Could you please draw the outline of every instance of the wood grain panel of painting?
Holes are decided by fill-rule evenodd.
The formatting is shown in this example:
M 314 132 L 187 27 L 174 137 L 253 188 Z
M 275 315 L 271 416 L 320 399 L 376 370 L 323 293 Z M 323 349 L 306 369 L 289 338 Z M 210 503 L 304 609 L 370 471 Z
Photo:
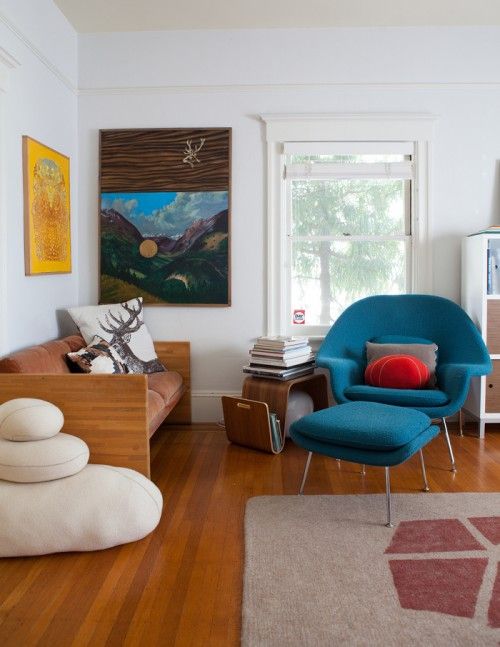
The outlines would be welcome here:
M 90 462 L 131 468 L 149 477 L 150 473 L 149 446 L 146 397 L 147 383 L 147 375 L 112 375 L 62 374 L 0 374 L 0 393 L 2 402 L 15 398 L 25 397 L 38 398 L 51 402 L 60 408 L 64 415 L 64 432 L 80 437 L 88 444 L 90 451 Z

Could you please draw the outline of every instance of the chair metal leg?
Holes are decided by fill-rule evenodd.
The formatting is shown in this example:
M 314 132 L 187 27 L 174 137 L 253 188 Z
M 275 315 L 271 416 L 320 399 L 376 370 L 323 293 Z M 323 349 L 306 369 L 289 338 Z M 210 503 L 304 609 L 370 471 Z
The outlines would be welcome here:
M 456 466 L 453 452 L 452 448 L 449 434 L 446 422 L 446 419 L 443 417 L 442 419 L 444 427 L 445 437 L 448 448 L 448 450 L 450 458 L 451 466 L 451 470 L 452 472 L 456 472 Z
M 390 478 L 389 467 L 385 467 L 386 492 L 387 516 L 387 520 L 386 527 L 392 528 L 393 527 L 391 515 L 391 501 L 390 482 Z
M 365 476 L 366 473 L 365 464 L 362 464 L 361 467 L 361 475 L 364 476 Z
M 427 479 L 425 465 L 422 449 L 419 450 L 419 451 L 421 467 L 424 484 L 424 486 L 423 491 L 427 492 L 430 490 Z
M 301 484 L 299 491 L 299 495 L 302 495 L 305 484 L 307 477 L 311 460 L 312 456 L 312 452 L 310 451 L 307 458 Z
M 463 436 L 463 426 L 464 420 L 463 411 L 461 408 L 459 411 L 459 434 L 462 438 Z

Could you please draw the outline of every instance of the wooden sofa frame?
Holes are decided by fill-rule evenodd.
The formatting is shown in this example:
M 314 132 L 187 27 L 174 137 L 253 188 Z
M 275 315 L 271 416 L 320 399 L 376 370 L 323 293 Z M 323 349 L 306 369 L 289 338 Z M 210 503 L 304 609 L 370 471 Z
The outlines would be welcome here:
M 63 432 L 80 437 L 88 444 L 90 451 L 90 462 L 130 468 L 150 477 L 150 453 L 147 408 L 147 375 L 123 375 L 49 374 L 0 373 L 0 391 L 1 401 L 24 397 L 40 398 L 52 402 L 62 410 L 65 418 Z M 189 424 L 191 419 L 190 358 L 190 342 L 167 342 L 161 341 L 154 344 L 159 358 L 169 369 L 180 373 L 183 379 L 184 394 L 168 415 L 165 422 L 169 424 Z

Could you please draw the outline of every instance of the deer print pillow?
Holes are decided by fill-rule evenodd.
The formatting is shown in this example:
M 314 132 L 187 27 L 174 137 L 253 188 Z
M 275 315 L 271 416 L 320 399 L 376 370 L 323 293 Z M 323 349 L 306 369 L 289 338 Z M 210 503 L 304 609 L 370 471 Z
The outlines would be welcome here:
M 67 353 L 66 356 L 75 367 L 84 373 L 101 374 L 124 374 L 128 372 L 127 368 L 120 358 L 117 352 L 105 341 L 97 335 L 88 346 L 81 349 L 79 351 Z
M 125 366 L 129 373 L 152 373 L 164 371 L 165 367 L 161 363 L 156 354 L 151 336 L 144 323 L 143 316 L 143 297 L 137 297 L 126 302 L 118 304 L 78 307 L 67 310 L 77 326 L 87 345 L 97 336 L 105 340 L 114 349 Z

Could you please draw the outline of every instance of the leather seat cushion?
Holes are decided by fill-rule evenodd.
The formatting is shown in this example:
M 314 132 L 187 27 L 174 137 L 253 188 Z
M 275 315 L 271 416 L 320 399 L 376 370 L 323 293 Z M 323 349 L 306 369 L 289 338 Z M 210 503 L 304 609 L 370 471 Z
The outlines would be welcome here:
M 174 371 L 168 371 L 164 372 L 154 373 L 148 375 L 148 389 L 149 389 L 159 394 L 164 401 L 164 403 L 168 405 L 169 403 L 182 387 L 183 381 L 181 375 Z
M 162 412 L 166 405 L 164 400 L 161 395 L 154 391 L 149 388 L 147 392 L 148 404 L 148 422 L 151 422 L 157 416 Z

